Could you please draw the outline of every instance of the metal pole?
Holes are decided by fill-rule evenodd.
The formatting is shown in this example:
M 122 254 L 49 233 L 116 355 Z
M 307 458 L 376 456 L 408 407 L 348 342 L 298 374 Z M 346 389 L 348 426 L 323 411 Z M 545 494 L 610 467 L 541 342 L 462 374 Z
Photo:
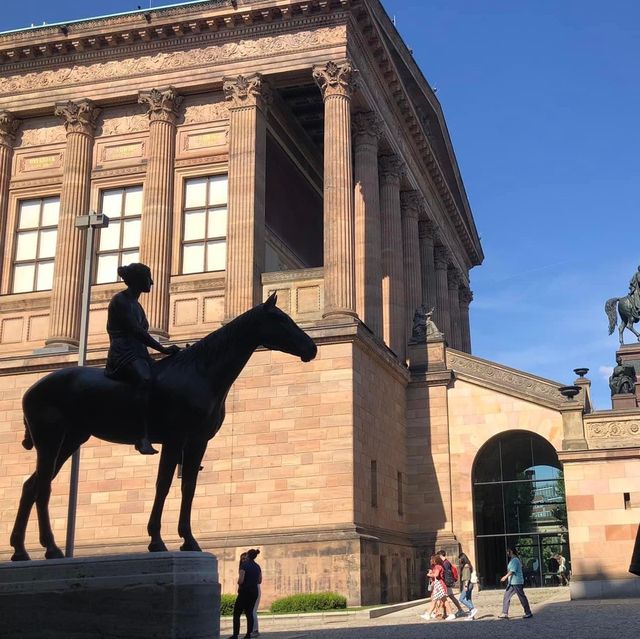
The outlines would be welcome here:
M 78 366 L 86 366 L 86 361 L 88 334 L 88 325 L 90 306 L 90 294 L 93 266 L 95 233 L 97 229 L 107 227 L 109 221 L 106 215 L 93 214 L 76 218 L 75 227 L 81 229 L 86 229 L 87 235 L 86 240 L 84 270 L 82 290 L 80 329 L 78 357 Z M 71 465 L 65 553 L 65 557 L 73 557 L 74 549 L 80 458 L 80 447 L 72 454 Z

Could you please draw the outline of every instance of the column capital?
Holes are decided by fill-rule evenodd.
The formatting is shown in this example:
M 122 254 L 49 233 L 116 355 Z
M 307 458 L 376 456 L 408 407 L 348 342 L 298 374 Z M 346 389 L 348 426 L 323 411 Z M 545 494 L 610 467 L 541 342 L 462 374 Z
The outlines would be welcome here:
M 450 256 L 450 252 L 445 246 L 441 245 L 436 245 L 434 251 L 434 262 L 436 270 L 446 270 L 448 267 Z
M 350 99 L 355 89 L 357 72 L 353 67 L 350 61 L 347 60 L 340 64 L 330 61 L 324 65 L 318 65 L 313 67 L 313 77 L 320 89 L 324 100 L 329 98 L 338 96 Z
M 76 101 L 69 100 L 55 103 L 55 115 L 63 118 L 65 127 L 67 134 L 74 133 L 82 133 L 89 136 L 94 136 L 98 116 L 101 110 L 89 99 L 81 99 Z
M 162 89 L 155 89 L 140 91 L 138 95 L 138 103 L 143 104 L 147 106 L 147 112 L 150 122 L 159 121 L 168 122 L 175 125 L 183 99 L 172 86 Z
M 379 163 L 380 179 L 387 181 L 395 181 L 399 182 L 404 173 L 404 164 L 400 158 L 396 155 L 384 155 L 379 158 Z
M 466 286 L 462 286 L 460 290 L 460 304 L 468 308 L 469 305 L 473 299 L 473 293 L 470 288 Z
M 355 114 L 352 119 L 352 130 L 355 145 L 364 144 L 377 144 L 382 136 L 382 120 L 372 111 L 367 112 L 360 112 Z
M 406 191 L 402 191 L 400 195 L 401 209 L 401 214 L 403 218 L 409 218 L 418 219 L 420 207 L 420 196 L 418 191 L 414 190 L 410 190 Z
M 457 267 L 449 265 L 448 274 L 448 287 L 450 290 L 457 291 L 459 288 L 462 281 L 461 273 Z
M 246 76 L 244 75 L 223 78 L 223 92 L 231 110 L 252 107 L 260 108 L 264 110 L 271 104 L 273 97 L 271 86 L 261 73 L 255 73 Z
M 21 121 L 13 116 L 13 114 L 5 110 L 0 110 L 0 145 L 12 147 Z
M 430 219 L 419 219 L 419 237 L 423 239 L 430 239 L 433 241 L 435 238 L 437 228 L 435 223 Z

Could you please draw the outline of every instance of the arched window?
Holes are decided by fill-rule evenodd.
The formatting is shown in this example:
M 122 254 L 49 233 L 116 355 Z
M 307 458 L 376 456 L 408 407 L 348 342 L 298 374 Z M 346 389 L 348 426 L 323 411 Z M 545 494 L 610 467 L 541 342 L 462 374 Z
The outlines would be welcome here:
M 484 587 L 499 586 L 499 579 L 506 571 L 506 547 L 516 547 L 520 553 L 527 586 L 563 585 L 569 573 L 569 550 L 565 492 L 562 468 L 555 450 L 542 436 L 525 431 L 511 431 L 495 437 L 485 444 L 476 457 L 472 473 L 477 569 Z M 560 567 L 564 559 L 564 574 Z

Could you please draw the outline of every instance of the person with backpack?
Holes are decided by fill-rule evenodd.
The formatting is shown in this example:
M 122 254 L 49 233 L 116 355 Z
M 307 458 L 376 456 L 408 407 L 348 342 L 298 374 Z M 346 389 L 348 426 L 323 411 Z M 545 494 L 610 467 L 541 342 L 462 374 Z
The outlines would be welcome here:
M 465 553 L 460 553 L 459 558 L 459 564 L 461 567 L 461 579 L 460 602 L 469 609 L 468 619 L 474 619 L 478 611 L 472 601 L 472 593 L 475 583 L 477 583 L 477 577 L 470 561 Z
M 459 582 L 459 577 L 457 567 L 452 564 L 447 558 L 445 549 L 441 549 L 438 553 L 442 559 L 444 574 L 444 581 L 447 588 L 447 595 L 450 600 L 457 608 L 457 613 L 448 616 L 446 620 L 452 620 L 459 616 L 465 616 L 461 606 L 453 591 L 453 587 Z

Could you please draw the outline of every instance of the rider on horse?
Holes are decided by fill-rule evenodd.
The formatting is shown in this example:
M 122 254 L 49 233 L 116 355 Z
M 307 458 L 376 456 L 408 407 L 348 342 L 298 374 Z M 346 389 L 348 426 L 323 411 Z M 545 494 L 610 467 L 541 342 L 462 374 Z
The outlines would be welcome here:
M 138 300 L 142 292 L 148 293 L 153 283 L 150 268 L 140 262 L 118 267 L 118 274 L 127 286 L 125 290 L 114 295 L 108 307 L 107 331 L 110 339 L 110 344 L 105 372 L 108 377 L 129 383 L 134 387 L 136 394 L 136 405 L 139 409 L 140 434 L 135 447 L 141 454 L 150 455 L 159 452 L 151 446 L 148 434 L 148 407 L 152 380 L 151 361 L 147 347 L 168 355 L 178 352 L 180 348 L 175 345 L 164 347 L 148 333 L 149 325 L 144 311 Z
M 629 295 L 632 306 L 632 310 L 635 321 L 640 320 L 640 265 L 637 271 L 633 275 L 629 284 Z

